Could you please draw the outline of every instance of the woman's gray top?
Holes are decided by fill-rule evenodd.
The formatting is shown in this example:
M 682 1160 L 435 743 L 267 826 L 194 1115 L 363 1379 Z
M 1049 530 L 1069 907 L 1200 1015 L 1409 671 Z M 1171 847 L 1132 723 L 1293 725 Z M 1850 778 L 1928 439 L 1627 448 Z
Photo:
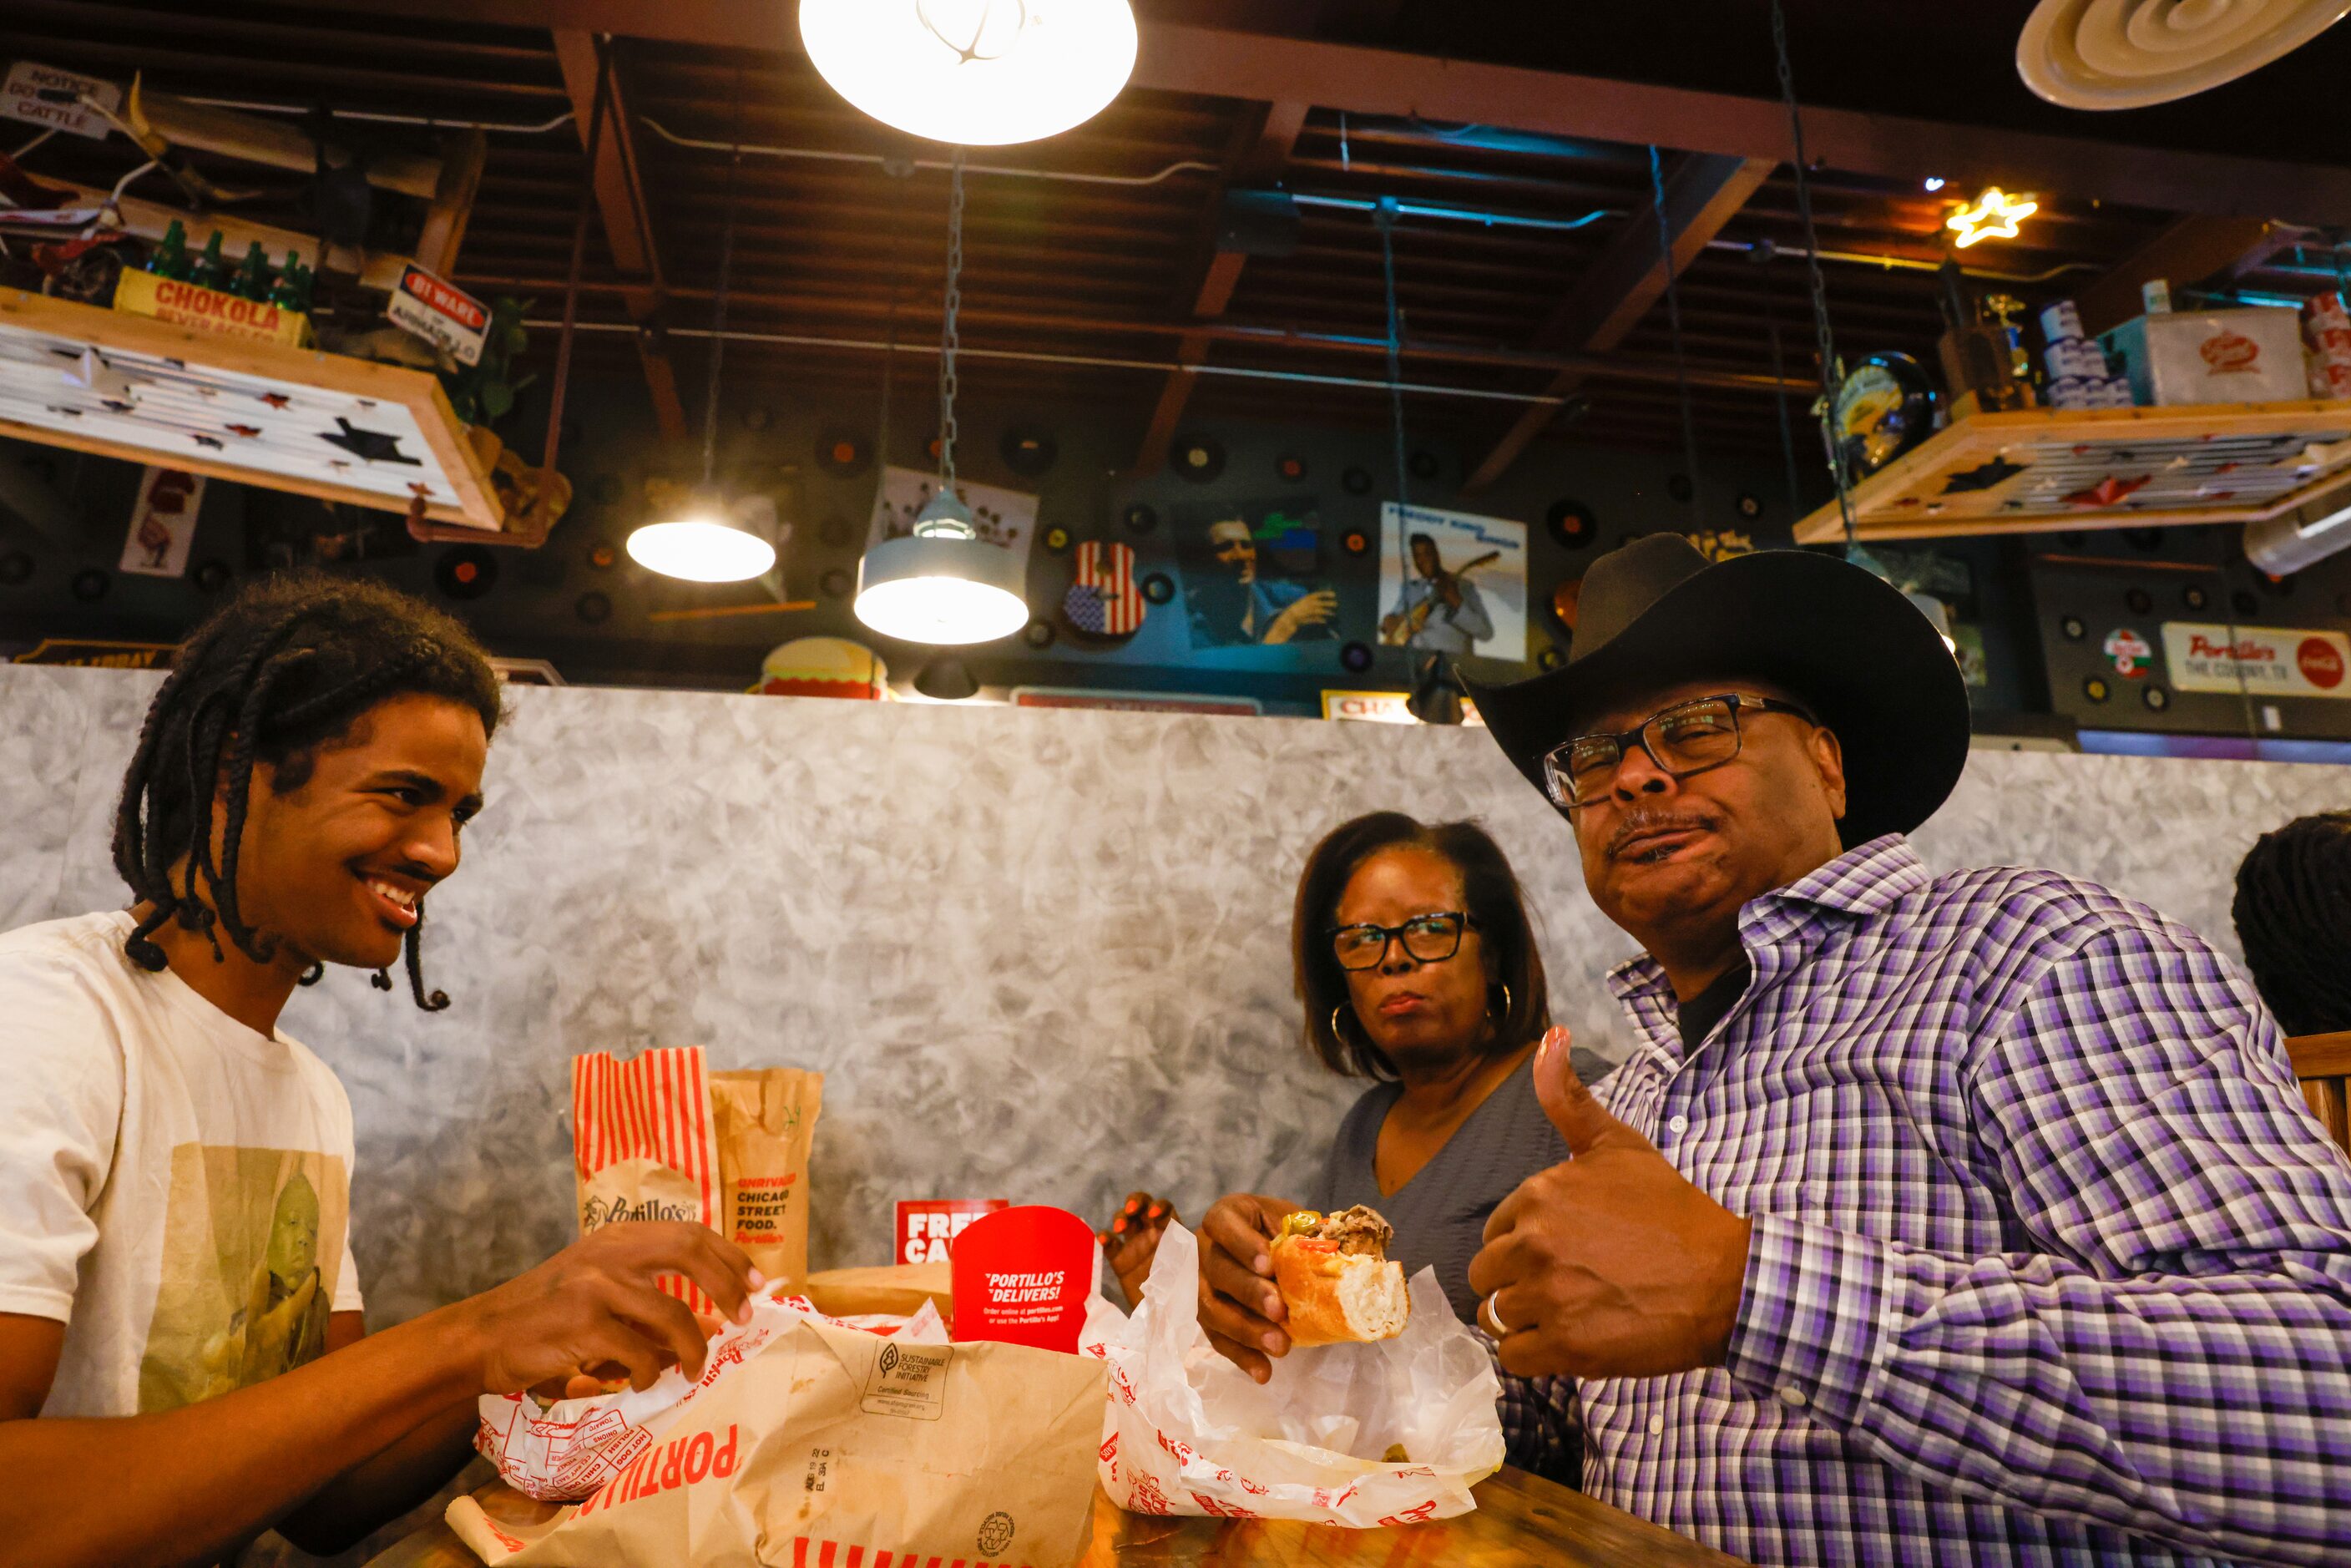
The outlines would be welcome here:
M 1548 1119 L 1533 1090 L 1531 1056 L 1479 1105 L 1439 1151 L 1395 1193 L 1383 1196 L 1374 1169 L 1378 1136 L 1384 1119 L 1403 1091 L 1397 1082 L 1376 1083 L 1353 1105 L 1333 1141 L 1319 1190 L 1306 1197 L 1309 1205 L 1327 1212 L 1361 1203 L 1377 1209 L 1396 1230 L 1388 1256 L 1403 1264 L 1407 1278 L 1432 1264 L 1458 1319 L 1471 1323 L 1479 1301 L 1467 1278 L 1469 1264 L 1483 1244 L 1483 1229 L 1495 1207 L 1526 1178 L 1570 1157 L 1565 1144 Z M 1572 1049 L 1571 1063 L 1587 1084 L 1598 1082 L 1614 1065 L 1580 1047 Z

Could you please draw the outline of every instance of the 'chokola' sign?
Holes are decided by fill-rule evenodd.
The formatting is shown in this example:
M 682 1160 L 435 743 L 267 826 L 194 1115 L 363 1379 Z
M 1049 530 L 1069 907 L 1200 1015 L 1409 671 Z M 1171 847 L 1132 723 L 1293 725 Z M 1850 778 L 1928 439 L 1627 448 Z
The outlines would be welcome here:
M 2161 630 L 2171 685 L 2179 691 L 2233 694 L 2242 691 L 2272 696 L 2351 698 L 2351 638 L 2339 632 L 2166 622 Z

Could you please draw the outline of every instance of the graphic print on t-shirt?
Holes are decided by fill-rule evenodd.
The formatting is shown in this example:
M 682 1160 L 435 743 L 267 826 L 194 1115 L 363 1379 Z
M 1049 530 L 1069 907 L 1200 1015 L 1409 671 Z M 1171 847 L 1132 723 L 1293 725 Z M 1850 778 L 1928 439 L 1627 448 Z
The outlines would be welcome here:
M 263 1381 L 314 1358 L 323 1351 L 348 1225 L 348 1174 L 340 1158 L 317 1152 L 182 1145 L 173 1148 L 160 1284 L 139 1378 L 141 1413 L 176 1408 Z

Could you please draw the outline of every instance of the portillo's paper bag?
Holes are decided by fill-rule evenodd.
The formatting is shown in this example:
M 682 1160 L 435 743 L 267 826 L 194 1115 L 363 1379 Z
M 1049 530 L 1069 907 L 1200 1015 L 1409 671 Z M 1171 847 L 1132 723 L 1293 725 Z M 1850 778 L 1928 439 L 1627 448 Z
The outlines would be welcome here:
M 721 1183 L 721 1233 L 735 1241 L 768 1279 L 800 1280 L 808 1274 L 809 1172 L 812 1137 L 821 1103 L 822 1073 L 794 1069 L 711 1071 L 708 1080 Z
M 918 1346 L 807 1316 L 710 1387 L 630 1466 L 586 1500 L 538 1525 L 493 1521 L 471 1497 L 459 1497 L 446 1511 L 449 1525 L 487 1564 L 528 1568 L 601 1568 L 656 1563 L 676 1568 L 799 1568 L 807 1564 L 963 1563 L 965 1568 L 1070 1568 L 1087 1547 L 1106 1394 L 1102 1362 L 1005 1343 Z
M 718 1163 L 704 1053 L 700 1047 L 648 1049 L 625 1064 L 601 1051 L 573 1058 L 573 1119 L 580 1230 L 583 1237 L 607 1224 L 626 1220 L 686 1220 L 716 1229 L 720 1217 Z M 699 1288 L 679 1276 L 664 1276 L 659 1287 L 705 1312 L 715 1310 Z

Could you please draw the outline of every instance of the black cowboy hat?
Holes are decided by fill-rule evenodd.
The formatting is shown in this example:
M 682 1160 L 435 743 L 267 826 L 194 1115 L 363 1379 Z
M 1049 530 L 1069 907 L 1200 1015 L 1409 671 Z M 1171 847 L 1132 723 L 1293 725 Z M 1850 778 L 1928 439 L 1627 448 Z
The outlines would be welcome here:
M 1772 549 L 1711 564 L 1685 536 L 1663 532 L 1641 538 L 1595 560 L 1583 580 L 1570 657 L 1559 669 L 1508 685 L 1464 682 L 1494 738 L 1523 775 L 1543 791 L 1542 758 L 1610 706 L 1690 680 L 1746 678 L 1771 682 L 1806 705 L 1842 743 L 1848 797 L 1839 832 L 1848 846 L 1920 825 L 1944 801 L 1961 773 L 1969 747 L 1970 717 L 1964 681 L 1939 632 L 1902 592 L 1863 568 L 1828 555 Z

